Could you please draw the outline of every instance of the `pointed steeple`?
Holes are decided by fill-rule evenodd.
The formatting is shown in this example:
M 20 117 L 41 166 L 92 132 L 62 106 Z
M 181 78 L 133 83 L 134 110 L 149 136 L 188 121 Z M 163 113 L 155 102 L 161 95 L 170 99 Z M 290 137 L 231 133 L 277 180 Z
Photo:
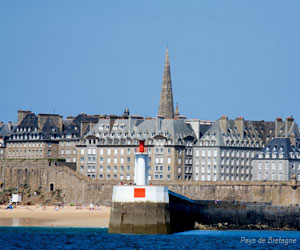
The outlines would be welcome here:
M 171 76 L 170 69 L 170 65 L 168 53 L 168 46 L 166 49 L 166 55 L 165 59 L 164 72 L 161 92 L 159 110 L 158 115 L 164 116 L 167 119 L 173 119 L 174 117 L 173 95 L 172 92 Z
M 175 118 L 178 118 L 179 114 L 180 115 L 178 106 L 178 102 L 177 101 L 176 106 L 175 113 L 174 114 Z

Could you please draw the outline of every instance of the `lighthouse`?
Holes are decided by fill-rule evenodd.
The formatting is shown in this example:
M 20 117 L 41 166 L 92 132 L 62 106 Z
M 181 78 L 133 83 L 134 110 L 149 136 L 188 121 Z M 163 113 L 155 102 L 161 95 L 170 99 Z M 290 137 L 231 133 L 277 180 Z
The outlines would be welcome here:
M 113 187 L 112 204 L 109 225 L 109 233 L 145 234 L 166 234 L 171 233 L 170 226 L 169 198 L 167 186 L 158 186 L 148 185 L 148 155 L 145 149 L 144 142 L 145 141 L 141 140 L 137 151 L 135 154 L 135 162 L 134 179 L 135 185 L 119 185 Z
M 139 186 L 143 186 L 148 185 L 148 155 L 149 154 L 145 153 L 144 144 L 144 140 L 140 140 L 142 141 L 139 141 L 139 146 L 138 151 L 139 152 L 135 153 L 135 160 L 134 179 L 134 183 Z

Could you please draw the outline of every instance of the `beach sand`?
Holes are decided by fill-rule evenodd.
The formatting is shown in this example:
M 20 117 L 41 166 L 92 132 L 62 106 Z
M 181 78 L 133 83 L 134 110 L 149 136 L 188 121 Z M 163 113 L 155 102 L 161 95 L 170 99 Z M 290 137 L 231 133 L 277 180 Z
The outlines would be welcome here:
M 108 228 L 110 212 L 110 207 L 100 207 L 100 211 L 96 206 L 94 210 L 89 210 L 89 207 L 84 207 L 80 210 L 75 207 L 71 206 L 65 206 L 64 208 L 60 208 L 56 211 L 54 206 L 47 206 L 46 209 L 39 206 L 18 206 L 13 209 L 4 209 L 3 205 L 0 210 L 0 226 L 27 226 L 50 227 L 91 227 Z

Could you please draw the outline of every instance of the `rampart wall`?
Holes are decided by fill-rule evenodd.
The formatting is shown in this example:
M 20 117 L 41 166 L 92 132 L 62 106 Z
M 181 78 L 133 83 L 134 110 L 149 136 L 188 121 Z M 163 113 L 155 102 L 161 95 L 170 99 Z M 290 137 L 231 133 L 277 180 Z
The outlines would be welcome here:
M 21 184 L 27 183 L 30 187 L 32 191 L 39 189 L 45 193 L 51 193 L 50 188 L 51 183 L 55 190 L 60 190 L 63 199 L 65 203 L 74 203 L 89 204 L 90 202 L 99 203 L 110 203 L 112 195 L 112 191 L 113 185 L 117 185 L 118 181 L 97 181 L 92 180 L 88 177 L 84 176 L 61 163 L 41 159 L 37 160 L 0 160 L 0 192 L 6 189 L 13 188 Z M 170 190 L 194 200 L 218 200 L 252 202 L 269 202 L 275 205 L 283 205 L 287 206 L 291 205 L 300 204 L 300 183 L 284 182 L 183 182 L 152 182 L 153 185 L 164 185 L 168 186 Z

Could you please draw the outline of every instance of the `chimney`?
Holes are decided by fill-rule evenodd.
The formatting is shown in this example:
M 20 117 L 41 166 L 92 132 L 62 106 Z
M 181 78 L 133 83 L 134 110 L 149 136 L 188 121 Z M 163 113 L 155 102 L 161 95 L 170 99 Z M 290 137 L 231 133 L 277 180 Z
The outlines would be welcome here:
M 110 115 L 109 118 L 109 123 L 110 129 L 109 133 L 111 133 L 113 126 L 114 123 L 119 117 L 115 115 Z
M 237 128 L 239 135 L 240 133 L 240 138 L 243 139 L 244 139 L 244 118 L 241 116 L 237 117 L 235 120 L 235 124 Z
M 161 130 L 162 120 L 165 118 L 163 116 L 159 115 L 157 115 L 156 118 L 156 134 L 159 134 Z
M 27 111 L 19 110 L 17 112 L 17 123 L 20 124 L 27 115 L 31 113 L 31 111 Z
M 282 137 L 282 134 L 280 132 L 281 127 L 282 129 L 283 121 L 281 117 L 277 117 L 275 121 L 275 137 Z
M 9 132 L 10 131 L 12 131 L 12 122 L 10 120 L 7 125 L 8 125 Z
M 285 137 L 288 137 L 289 136 L 289 132 L 291 128 L 294 121 L 294 118 L 292 117 L 288 117 L 286 118 L 285 127 Z
M 219 123 L 221 127 L 221 128 L 226 135 L 227 133 L 227 125 L 228 117 L 224 115 L 219 119 Z

